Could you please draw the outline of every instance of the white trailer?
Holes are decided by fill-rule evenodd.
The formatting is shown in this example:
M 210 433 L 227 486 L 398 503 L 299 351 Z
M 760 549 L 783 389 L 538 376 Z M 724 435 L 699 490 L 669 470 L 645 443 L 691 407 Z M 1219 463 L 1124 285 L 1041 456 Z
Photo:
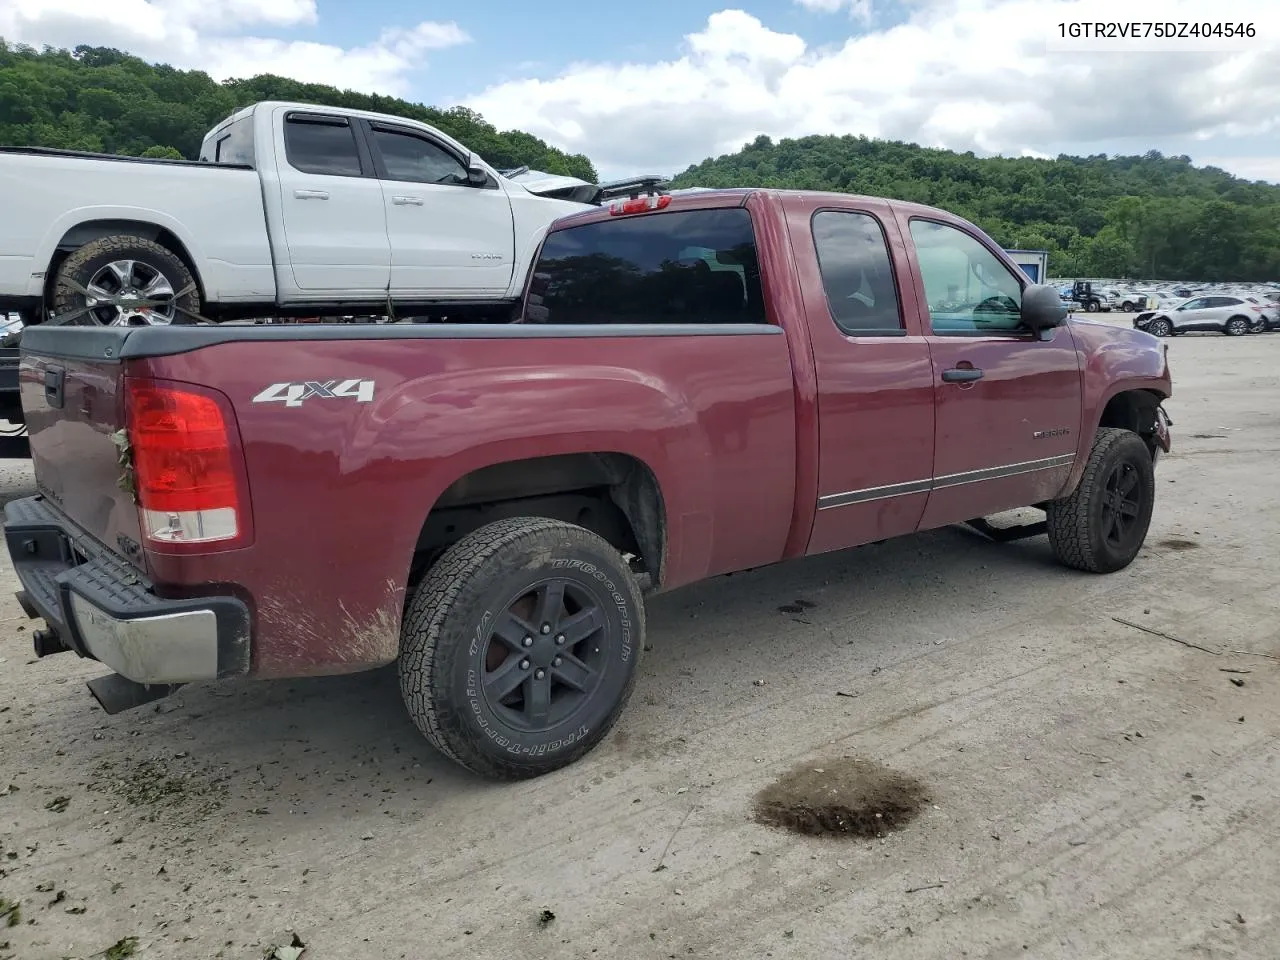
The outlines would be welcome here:
M 1048 274 L 1048 252 L 1033 250 L 1006 250 L 1006 252 L 1027 275 L 1033 283 L 1044 283 Z

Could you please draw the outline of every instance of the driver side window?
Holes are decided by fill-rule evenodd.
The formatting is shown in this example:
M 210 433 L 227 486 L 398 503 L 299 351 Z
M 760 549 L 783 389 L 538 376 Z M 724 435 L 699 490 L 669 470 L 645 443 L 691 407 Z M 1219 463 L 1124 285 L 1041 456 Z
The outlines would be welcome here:
M 935 335 L 969 335 L 985 333 L 1011 333 L 1021 328 L 1021 285 L 1014 275 L 984 246 L 968 234 L 952 226 L 921 219 L 911 219 L 910 229 L 924 286 L 932 330 Z
M 418 136 L 374 127 L 373 138 L 391 180 L 444 185 L 467 185 L 467 171 L 457 159 L 440 147 Z

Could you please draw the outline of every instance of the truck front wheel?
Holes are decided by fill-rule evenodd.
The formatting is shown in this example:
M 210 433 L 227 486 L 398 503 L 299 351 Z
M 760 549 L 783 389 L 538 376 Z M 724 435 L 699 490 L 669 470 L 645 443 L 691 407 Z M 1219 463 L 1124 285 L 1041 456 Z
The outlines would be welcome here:
M 1067 567 L 1095 573 L 1112 573 L 1129 565 L 1144 544 L 1153 511 L 1155 488 L 1153 460 L 1146 445 L 1138 434 L 1121 428 L 1099 428 L 1081 482 L 1069 497 L 1050 502 L 1046 508 L 1049 541 L 1056 558 Z
M 131 234 L 119 234 L 91 241 L 68 255 L 57 270 L 51 304 L 52 320 L 75 325 L 116 325 L 125 326 L 193 323 L 201 308 L 198 288 L 185 263 L 170 250 L 156 242 Z
M 644 606 L 635 580 L 619 552 L 596 534 L 574 525 L 548 519 L 523 517 L 498 521 L 476 530 L 449 548 L 430 568 L 410 599 L 402 630 L 399 669 L 401 693 L 416 727 L 438 750 L 471 771 L 490 778 L 512 780 L 538 776 L 574 763 L 606 737 L 631 695 L 644 639 Z

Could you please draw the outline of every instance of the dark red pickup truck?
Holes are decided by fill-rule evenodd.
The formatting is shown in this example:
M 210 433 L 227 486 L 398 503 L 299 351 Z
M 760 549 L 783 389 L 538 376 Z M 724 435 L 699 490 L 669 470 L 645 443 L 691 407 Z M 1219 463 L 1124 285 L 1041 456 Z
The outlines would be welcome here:
M 1065 566 L 1101 573 L 1124 568 L 1143 545 L 1153 508 L 1155 460 L 1171 443 L 1161 403 L 1172 392 L 1165 345 L 1142 331 L 1066 319 L 1056 291 L 1035 285 L 975 226 L 933 208 L 846 195 L 745 190 L 644 196 L 558 221 L 543 241 L 518 322 L 497 324 L 245 325 L 127 328 L 34 327 L 24 333 L 21 386 L 39 495 L 7 505 L 5 531 L 27 613 L 48 622 L 35 641 L 40 655 L 72 650 L 116 671 L 89 684 L 110 712 L 168 693 L 176 684 L 240 676 L 291 677 L 365 670 L 397 661 L 405 703 L 419 729 L 445 754 L 484 776 L 539 775 L 574 761 L 604 737 L 629 698 L 644 641 L 643 592 L 1035 505 L 1048 514 L 1040 528 Z

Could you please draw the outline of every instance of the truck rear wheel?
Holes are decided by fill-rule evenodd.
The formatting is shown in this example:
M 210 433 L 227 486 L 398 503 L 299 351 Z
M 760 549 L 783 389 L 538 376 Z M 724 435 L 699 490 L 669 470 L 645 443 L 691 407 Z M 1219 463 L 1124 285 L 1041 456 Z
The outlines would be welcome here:
M 170 250 L 156 242 L 131 234 L 120 234 L 94 240 L 74 251 L 64 260 L 57 271 L 51 305 L 53 320 L 73 314 L 70 325 L 159 325 L 193 323 L 201 308 L 198 289 L 185 263 Z
M 1142 439 L 1132 431 L 1116 428 L 1099 428 L 1081 482 L 1069 497 L 1050 502 L 1047 506 L 1048 538 L 1056 558 L 1067 567 L 1095 573 L 1111 573 L 1130 565 L 1144 543 L 1152 515 L 1155 491 L 1154 468 L 1151 455 Z
M 597 535 L 573 524 L 527 516 L 499 521 L 478 529 L 449 548 L 428 571 L 410 600 L 402 629 L 399 673 L 402 696 L 416 727 L 442 753 L 474 772 L 490 778 L 512 780 L 538 776 L 571 764 L 595 747 L 610 730 L 631 696 L 644 637 L 644 607 L 637 584 L 619 552 Z

